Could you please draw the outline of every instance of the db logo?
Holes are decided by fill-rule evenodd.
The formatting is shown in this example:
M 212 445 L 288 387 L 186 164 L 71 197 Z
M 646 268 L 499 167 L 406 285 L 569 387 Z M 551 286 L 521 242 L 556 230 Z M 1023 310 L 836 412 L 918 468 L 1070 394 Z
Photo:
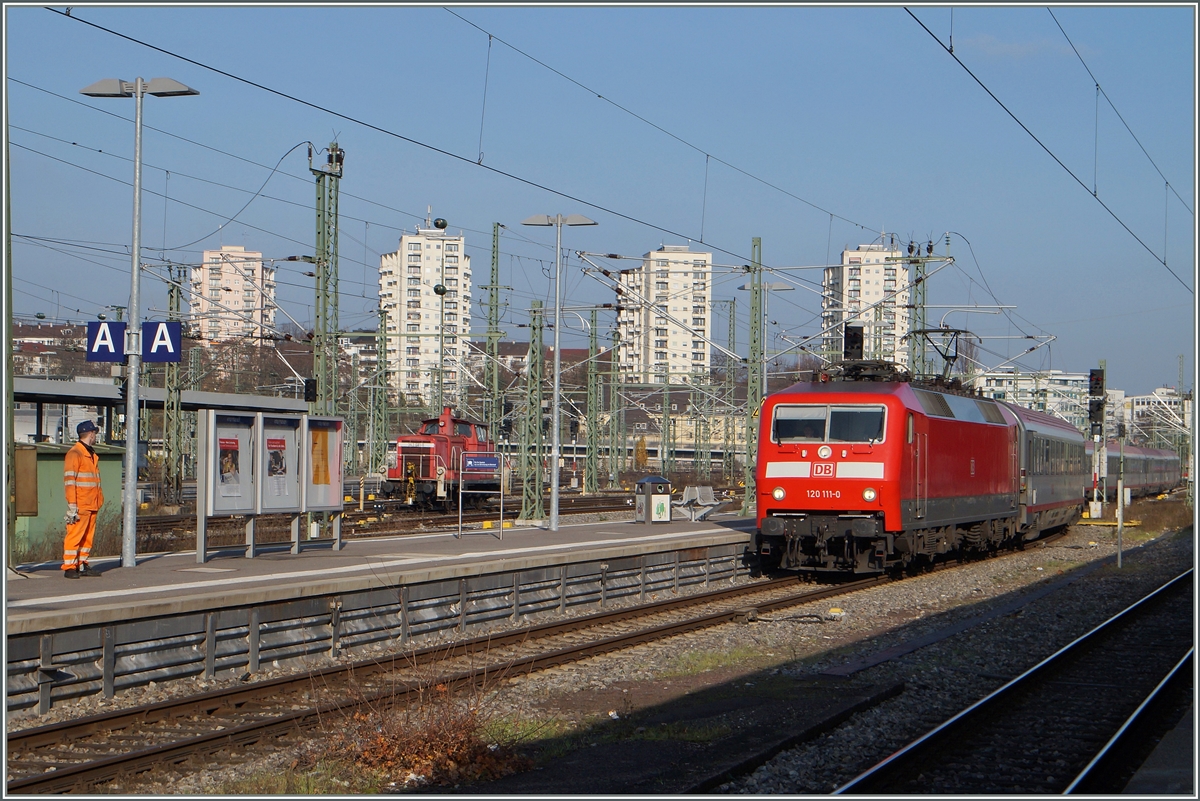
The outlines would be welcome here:
M 833 463 L 814 463 L 812 471 L 812 475 L 815 477 L 833 477 L 835 473 L 835 467 Z

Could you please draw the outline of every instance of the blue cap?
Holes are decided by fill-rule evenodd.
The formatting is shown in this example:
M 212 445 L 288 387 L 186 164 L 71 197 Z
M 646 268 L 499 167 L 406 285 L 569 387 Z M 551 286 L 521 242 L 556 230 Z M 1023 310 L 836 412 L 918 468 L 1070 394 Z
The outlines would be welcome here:
M 85 420 L 77 425 L 77 436 L 79 437 L 88 432 L 100 430 L 92 420 Z

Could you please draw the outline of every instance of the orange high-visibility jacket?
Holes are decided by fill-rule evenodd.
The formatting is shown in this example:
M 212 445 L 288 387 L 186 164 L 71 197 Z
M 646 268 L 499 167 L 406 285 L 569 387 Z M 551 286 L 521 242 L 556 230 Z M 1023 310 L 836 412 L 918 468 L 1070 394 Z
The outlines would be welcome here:
M 96 511 L 100 509 L 104 501 L 98 464 L 98 455 L 92 453 L 79 441 L 66 454 L 64 465 L 64 485 L 67 504 L 76 504 L 77 508 L 84 511 Z

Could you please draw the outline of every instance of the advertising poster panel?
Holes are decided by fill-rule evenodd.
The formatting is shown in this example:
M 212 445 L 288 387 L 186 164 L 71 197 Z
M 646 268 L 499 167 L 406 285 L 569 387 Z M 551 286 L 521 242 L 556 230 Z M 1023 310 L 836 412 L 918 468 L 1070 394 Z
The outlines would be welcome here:
M 254 514 L 257 504 L 254 458 L 255 436 L 255 416 L 223 414 L 208 409 L 209 418 L 207 450 L 208 454 L 207 505 L 209 516 L 232 514 Z
M 306 416 L 303 435 L 304 441 L 304 511 L 341 511 L 343 507 L 342 453 L 344 432 L 344 421 L 340 418 Z
M 260 506 L 259 513 L 282 512 L 298 512 L 302 511 L 301 474 L 303 467 L 303 450 L 301 446 L 302 419 L 300 415 L 277 415 L 262 413 L 258 416 L 261 425 L 257 441 L 261 444 L 256 453 L 259 460 L 257 467 Z

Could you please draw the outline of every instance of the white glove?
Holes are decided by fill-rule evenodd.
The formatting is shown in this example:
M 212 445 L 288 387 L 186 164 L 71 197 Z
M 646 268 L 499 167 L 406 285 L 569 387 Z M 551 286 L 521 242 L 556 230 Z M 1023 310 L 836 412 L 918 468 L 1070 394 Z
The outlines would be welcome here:
M 68 524 L 73 524 L 79 520 L 78 508 L 76 504 L 67 504 L 67 513 L 64 518 L 65 522 Z

